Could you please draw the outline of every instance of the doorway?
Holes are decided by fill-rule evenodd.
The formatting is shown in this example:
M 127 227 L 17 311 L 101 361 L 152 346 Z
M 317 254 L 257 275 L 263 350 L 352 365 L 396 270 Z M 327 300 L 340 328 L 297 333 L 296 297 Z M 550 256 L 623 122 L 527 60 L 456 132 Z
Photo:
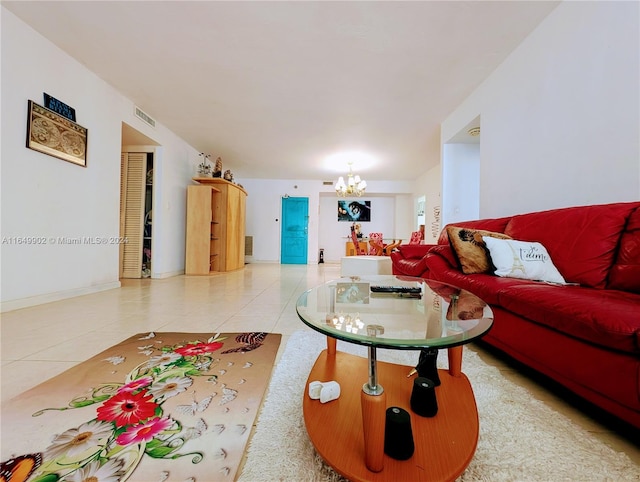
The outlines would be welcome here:
M 122 124 L 121 165 L 120 188 L 120 238 L 126 238 L 127 243 L 120 243 L 119 264 L 119 278 L 148 278 L 153 277 L 154 270 L 152 265 L 153 247 L 153 208 L 158 194 L 154 188 L 154 184 L 158 181 L 157 171 L 157 162 L 156 151 L 158 144 L 154 141 L 125 123 Z
M 441 227 L 454 222 L 468 220 L 479 219 L 480 197 L 480 117 L 477 117 L 450 140 L 443 144 L 442 161 L 442 207 L 440 212 L 441 218 Z
M 282 204 L 281 243 L 281 264 L 307 264 L 308 252 L 308 224 L 309 220 L 308 209 L 309 200 L 305 197 L 282 197 Z

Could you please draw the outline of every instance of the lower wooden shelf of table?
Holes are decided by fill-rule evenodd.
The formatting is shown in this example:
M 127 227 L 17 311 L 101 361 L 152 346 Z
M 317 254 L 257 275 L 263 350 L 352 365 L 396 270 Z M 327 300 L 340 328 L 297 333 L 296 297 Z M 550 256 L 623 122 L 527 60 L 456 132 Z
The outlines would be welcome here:
M 341 385 L 340 399 L 323 404 L 318 400 L 310 399 L 306 389 L 303 398 L 303 409 L 306 428 L 312 443 L 321 457 L 342 476 L 354 482 L 361 481 L 444 481 L 455 480 L 470 463 L 477 447 L 479 424 L 476 402 L 470 382 L 464 373 L 454 377 L 446 370 L 439 370 L 441 385 L 436 388 L 438 407 L 438 414 L 431 418 L 419 416 L 411 411 L 410 401 L 414 378 L 406 377 L 411 367 L 377 361 L 378 381 L 386 393 L 386 407 L 397 406 L 410 412 L 415 451 L 410 459 L 402 461 L 384 455 L 383 468 L 380 472 L 373 472 L 366 467 L 361 400 L 362 385 L 367 381 L 368 359 L 338 351 L 334 355 L 325 350 L 319 356 L 308 378 L 308 383 L 315 380 L 323 382 L 334 380 Z

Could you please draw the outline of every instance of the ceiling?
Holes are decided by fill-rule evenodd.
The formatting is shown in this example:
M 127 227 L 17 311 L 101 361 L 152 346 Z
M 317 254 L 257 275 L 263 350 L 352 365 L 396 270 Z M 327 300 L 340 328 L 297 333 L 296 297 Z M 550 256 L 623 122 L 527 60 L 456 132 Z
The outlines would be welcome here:
M 223 157 L 223 167 L 232 169 L 235 179 L 251 178 L 310 179 L 331 180 L 348 169 L 346 159 L 354 160 L 353 169 L 368 180 L 412 180 L 439 163 L 440 124 L 522 41 L 558 4 L 558 1 L 380 1 L 306 2 L 130 1 L 83 2 L 71 1 L 1 1 L 8 9 L 133 101 L 141 109 L 211 158 Z M 327 158 L 341 152 L 351 152 L 346 158 Z M 72 105 L 74 99 L 60 99 Z

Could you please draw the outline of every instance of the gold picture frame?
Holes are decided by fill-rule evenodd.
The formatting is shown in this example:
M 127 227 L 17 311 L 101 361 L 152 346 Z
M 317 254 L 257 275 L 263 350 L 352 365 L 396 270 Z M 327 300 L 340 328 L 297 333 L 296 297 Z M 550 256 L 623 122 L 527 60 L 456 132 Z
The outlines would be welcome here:
M 88 130 L 72 121 L 30 100 L 28 102 L 27 133 L 26 147 L 81 166 L 86 168 L 86 159 Z

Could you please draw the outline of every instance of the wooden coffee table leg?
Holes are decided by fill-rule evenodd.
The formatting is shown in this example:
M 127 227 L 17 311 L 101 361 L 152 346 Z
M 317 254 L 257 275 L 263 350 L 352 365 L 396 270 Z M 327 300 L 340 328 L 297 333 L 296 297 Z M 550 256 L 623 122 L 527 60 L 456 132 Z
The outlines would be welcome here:
M 327 336 L 327 351 L 329 355 L 335 356 L 336 352 L 337 339 Z
M 386 418 L 386 394 L 382 386 L 378 383 L 377 364 L 377 352 L 375 347 L 371 346 L 368 349 L 368 382 L 363 385 L 361 395 L 361 403 L 363 422 L 363 428 L 365 451 L 365 463 L 367 468 L 373 472 L 378 472 L 382 471 L 384 463 L 384 442 Z
M 375 395 L 370 395 L 362 391 L 361 396 L 365 453 L 365 461 L 367 468 L 373 472 L 378 472 L 382 471 L 384 462 L 384 443 L 386 412 L 386 393 Z
M 457 377 L 461 375 L 461 365 L 462 361 L 463 345 L 448 348 L 448 352 L 449 374 L 452 376 Z

